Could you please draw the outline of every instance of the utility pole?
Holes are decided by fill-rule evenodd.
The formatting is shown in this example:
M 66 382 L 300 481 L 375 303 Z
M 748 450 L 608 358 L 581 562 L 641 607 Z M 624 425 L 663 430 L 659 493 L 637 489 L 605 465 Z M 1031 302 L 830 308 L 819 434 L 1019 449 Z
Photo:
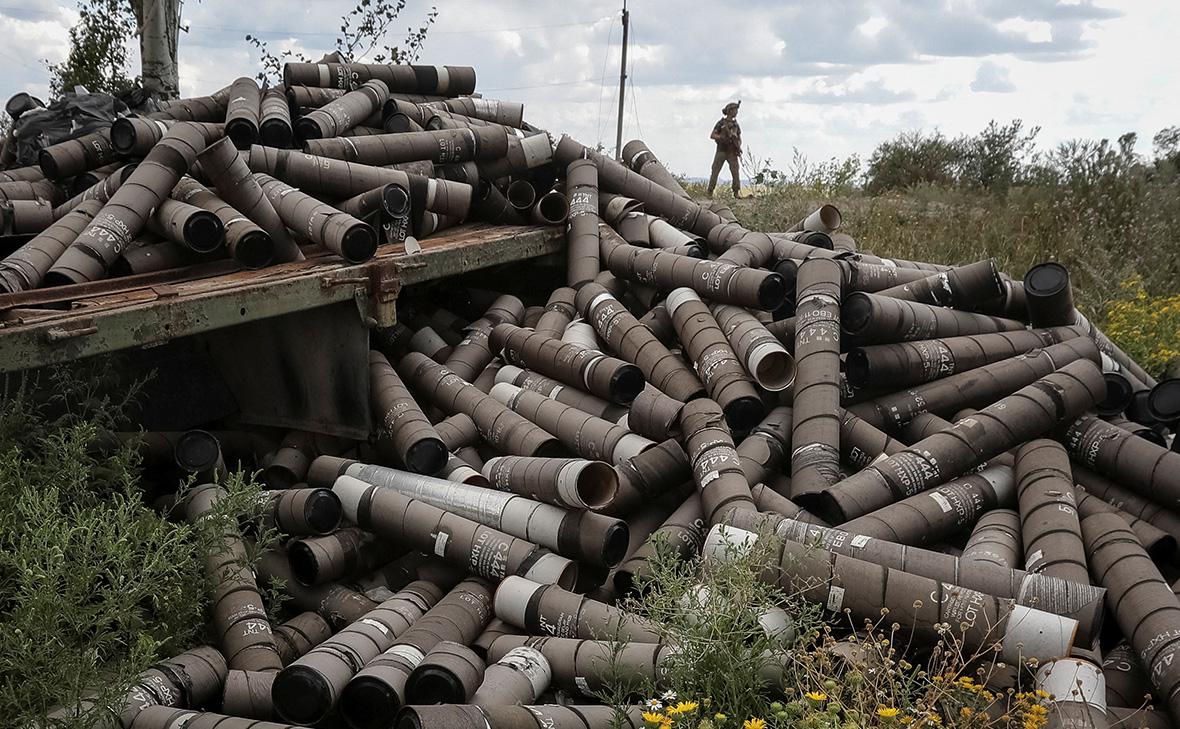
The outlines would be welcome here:
M 628 41 L 629 15 L 626 5 L 626 0 L 624 0 L 622 12 L 622 47 L 620 72 L 618 113 L 616 135 L 616 158 L 621 160 L 623 126 L 625 95 Z

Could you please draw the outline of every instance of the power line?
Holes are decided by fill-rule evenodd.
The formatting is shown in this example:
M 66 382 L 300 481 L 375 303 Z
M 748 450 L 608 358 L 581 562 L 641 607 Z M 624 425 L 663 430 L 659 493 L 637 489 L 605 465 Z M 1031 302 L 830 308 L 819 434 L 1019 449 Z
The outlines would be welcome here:
M 613 31 L 614 25 L 613 22 L 608 26 L 608 36 L 604 52 L 603 64 L 600 82 L 600 91 L 598 101 L 596 128 L 596 143 L 601 144 L 602 133 L 601 129 L 602 117 L 602 103 L 603 93 L 605 89 L 605 81 L 610 53 L 610 44 L 613 37 Z
M 498 91 L 519 90 L 560 86 L 574 85 L 582 83 L 594 82 L 595 78 L 585 78 L 583 79 L 530 85 L 506 87 L 486 88 L 480 86 L 479 91 Z
M 205 31 L 245 33 L 257 35 L 305 36 L 340 36 L 340 31 L 313 31 L 274 29 L 254 30 L 248 28 L 202 25 L 190 25 L 189 32 Z M 603 19 L 599 18 L 594 20 L 575 22 L 526 26 L 491 28 L 476 28 L 449 30 L 430 28 L 429 35 L 476 34 L 499 32 L 509 32 L 553 28 L 594 25 Z

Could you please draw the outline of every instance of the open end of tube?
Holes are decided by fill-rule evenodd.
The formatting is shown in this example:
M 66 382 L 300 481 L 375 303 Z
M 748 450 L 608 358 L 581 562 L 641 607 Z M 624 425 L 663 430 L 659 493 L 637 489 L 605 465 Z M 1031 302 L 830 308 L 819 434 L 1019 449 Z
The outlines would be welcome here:
M 406 688 L 407 698 L 411 703 L 423 705 L 446 704 L 462 704 L 466 698 L 465 689 L 460 681 L 451 673 L 429 665 L 415 672 L 413 685 Z
M 566 448 L 560 441 L 553 439 L 538 447 L 533 455 L 540 457 L 552 458 L 569 456 L 569 452 Z
M 578 474 L 576 487 L 578 496 L 585 508 L 593 510 L 601 509 L 613 501 L 618 489 L 618 479 L 616 471 L 608 463 L 593 461 L 585 465 Z
M 411 131 L 417 125 L 412 125 L 409 117 L 405 113 L 397 112 L 386 117 L 383 123 L 383 127 L 386 132 L 393 133 L 402 133 Z
M 753 374 L 755 380 L 767 390 L 777 392 L 787 389 L 793 382 L 795 378 L 795 362 L 793 357 L 780 347 L 764 347 L 752 354 Z
M 521 211 L 528 211 L 536 203 L 536 192 L 532 185 L 526 181 L 522 180 L 515 180 L 508 187 L 506 193 L 507 198 L 514 208 Z
M 765 405 L 757 396 L 746 396 L 731 401 L 724 409 L 724 414 L 728 424 L 733 431 L 745 432 L 757 425 L 765 415 Z
M 602 564 L 608 567 L 613 567 L 619 564 L 626 556 L 630 539 L 629 530 L 625 523 L 620 521 L 614 524 L 606 530 L 601 556 Z
M 313 120 L 306 117 L 302 117 L 296 121 L 294 126 L 295 131 L 299 138 L 305 140 L 322 138 L 322 135 L 319 127 Z
M 845 375 L 849 383 L 855 386 L 864 386 L 868 383 L 869 373 L 869 367 L 867 354 L 859 348 L 855 348 L 850 350 L 847 354 L 844 366 Z
M 777 274 L 772 274 L 763 279 L 759 286 L 758 293 L 758 299 L 760 307 L 764 310 L 769 311 L 773 311 L 783 304 L 786 294 L 786 286 L 781 276 Z
M 278 119 L 267 119 L 261 123 L 259 130 L 259 136 L 262 145 L 277 148 L 288 148 L 292 145 L 293 133 L 290 124 Z
M 133 125 L 129 120 L 117 119 L 112 125 L 110 129 L 110 140 L 113 149 L 121 155 L 125 155 L 131 152 L 136 142 L 136 133 Z
M 1152 416 L 1161 422 L 1170 423 L 1180 419 L 1180 378 L 1172 378 L 1161 382 L 1152 389 L 1148 398 L 1148 409 Z
M 321 488 L 316 490 L 305 500 L 304 513 L 304 518 L 308 525 L 316 534 L 323 535 L 330 534 L 338 528 L 343 518 L 342 506 L 340 500 L 330 489 Z
M 347 724 L 354 729 L 377 729 L 387 725 L 390 717 L 394 715 L 400 707 L 400 702 L 395 692 L 387 684 L 368 677 L 357 677 L 350 682 L 339 704 L 339 709 Z
M 54 179 L 61 177 L 59 167 L 56 160 L 49 151 L 43 149 L 38 152 L 38 164 L 47 178 Z
M 207 253 L 215 250 L 221 245 L 224 235 L 224 228 L 220 220 L 214 213 L 207 211 L 200 211 L 189 216 L 184 225 L 182 233 L 187 247 L 199 253 Z
M 847 521 L 841 507 L 832 495 L 827 492 L 815 492 L 817 493 L 802 494 L 792 497 L 792 501 L 805 510 L 817 516 L 829 524 L 839 525 Z
M 253 144 L 257 143 L 259 134 L 258 130 L 253 123 L 243 119 L 235 119 L 227 123 L 225 129 L 226 136 L 228 136 L 239 150 L 248 150 Z
M 390 216 L 395 217 L 400 217 L 408 214 L 410 207 L 410 196 L 408 191 L 400 185 L 396 184 L 390 184 L 385 186 L 382 192 L 382 205 L 385 213 Z
M 280 463 L 272 463 L 263 471 L 263 479 L 270 486 L 275 489 L 288 489 L 298 482 L 298 478 L 287 465 Z
M 432 476 L 440 472 L 448 460 L 448 453 L 445 445 L 439 438 L 428 438 L 412 444 L 405 455 L 407 469 L 415 473 Z
M 822 223 L 830 230 L 837 230 L 842 223 L 842 216 L 839 210 L 834 206 L 829 204 L 825 204 L 818 210 Z
M 1102 374 L 1106 385 L 1106 393 L 1103 399 L 1095 405 L 1096 409 L 1100 415 L 1113 415 L 1123 412 L 1129 405 L 1135 392 L 1125 376 L 1114 372 L 1108 372 Z
M 808 233 L 803 242 L 808 245 L 828 250 L 834 250 L 834 243 L 831 237 L 826 233 L 818 231 L 813 231 Z M 840 215 L 837 214 L 837 221 Z
M 311 548 L 304 541 L 293 541 L 288 548 L 288 556 L 292 574 L 298 582 L 306 586 L 315 586 L 318 573 L 318 563 Z
M 1059 294 L 1069 286 L 1069 277 L 1068 270 L 1060 264 L 1055 262 L 1045 262 L 1032 267 L 1026 274 L 1024 279 L 1025 293 L 1038 297 L 1049 297 Z
M 398 715 L 396 722 L 396 729 L 424 729 L 424 726 L 414 707 L 407 705 Z
M 359 263 L 370 259 L 375 254 L 377 246 L 377 235 L 371 226 L 362 223 L 352 227 L 344 234 L 341 246 L 341 255 L 350 263 Z
M 1159 564 L 1170 562 L 1176 554 L 1177 546 L 1177 540 L 1172 535 L 1165 535 L 1149 545 L 1144 545 L 1145 549 L 1150 557 Z
M 250 269 L 258 269 L 268 265 L 274 260 L 274 244 L 269 234 L 261 230 L 254 230 L 240 237 L 234 247 L 233 256 L 240 263 Z
M 866 328 L 871 316 L 872 307 L 871 300 L 861 292 L 853 292 L 846 297 L 841 309 L 840 318 L 841 326 L 846 333 L 853 334 L 859 334 Z
M 299 725 L 311 725 L 321 721 L 331 707 L 330 689 L 319 673 L 303 666 L 293 665 L 287 667 L 276 676 L 272 688 L 272 697 L 276 712 L 282 720 Z
M 553 193 L 547 193 L 537 202 L 537 211 L 541 218 L 547 223 L 552 225 L 556 225 L 564 222 L 568 214 L 568 202 L 564 195 Z
M 1151 427 L 1145 426 L 1133 432 L 1136 436 L 1144 439 L 1162 448 L 1168 448 L 1166 437 L 1162 433 Z
M 624 405 L 632 402 L 644 388 L 646 383 L 642 372 L 637 366 L 629 364 L 616 370 L 612 376 L 609 385 L 612 401 Z

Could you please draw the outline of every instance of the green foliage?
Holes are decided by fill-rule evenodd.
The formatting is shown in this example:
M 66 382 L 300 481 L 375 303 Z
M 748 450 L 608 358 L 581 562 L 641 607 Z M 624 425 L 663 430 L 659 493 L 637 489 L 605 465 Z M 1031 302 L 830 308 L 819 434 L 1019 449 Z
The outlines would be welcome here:
M 112 448 L 109 433 L 127 425 L 124 415 L 132 409 L 140 387 L 133 384 L 118 401 L 103 393 L 118 389 L 115 365 L 88 361 L 85 367 L 56 369 L 42 374 L 11 375 L 0 382 L 0 403 L 0 676 L 0 710 L 8 725 L 80 729 L 93 723 L 93 714 L 47 722 L 44 716 L 57 706 L 67 714 L 80 713 L 75 707 L 95 704 L 100 712 L 117 703 L 134 677 L 155 661 L 209 640 L 204 633 L 207 584 L 204 559 L 223 525 L 257 517 L 259 487 L 241 474 L 234 474 L 223 484 L 228 494 L 211 518 L 196 526 L 171 522 L 142 503 L 137 440 Z M 274 536 L 261 535 L 263 547 Z
M 407 0 L 358 0 L 357 5 L 341 18 L 340 34 L 335 40 L 335 51 L 349 62 L 408 64 L 417 61 L 428 32 L 438 16 L 437 7 L 432 6 L 417 28 L 408 28 L 406 36 L 400 45 L 388 45 L 386 40 L 391 28 L 405 8 Z M 245 41 L 259 53 L 262 70 L 256 75 L 259 81 L 273 85 L 282 79 L 282 65 L 287 62 L 308 62 L 312 60 L 301 53 L 284 50 L 276 54 L 270 50 L 268 41 L 246 34 Z
M 79 21 L 69 30 L 69 52 L 65 61 L 59 64 L 46 64 L 51 75 L 50 82 L 51 96 L 55 98 L 79 85 L 86 87 L 88 91 L 115 94 L 131 87 L 134 80 L 128 76 L 129 44 L 136 30 L 136 23 L 129 4 L 121 0 L 79 0 Z
M 958 182 L 966 187 L 988 191 L 1004 195 L 1017 180 L 1034 148 L 1034 141 L 1041 128 L 1035 127 L 1025 133 L 1022 120 L 1018 119 L 1002 126 L 993 119 L 977 136 L 964 138 L 959 142 L 962 152 Z
M 950 140 L 937 131 L 927 134 L 919 131 L 901 133 L 895 140 L 887 141 L 878 146 L 870 158 L 867 171 L 866 192 L 875 193 L 908 188 L 919 184 L 940 185 L 953 185 L 957 179 L 964 157 L 964 144 L 959 140 Z

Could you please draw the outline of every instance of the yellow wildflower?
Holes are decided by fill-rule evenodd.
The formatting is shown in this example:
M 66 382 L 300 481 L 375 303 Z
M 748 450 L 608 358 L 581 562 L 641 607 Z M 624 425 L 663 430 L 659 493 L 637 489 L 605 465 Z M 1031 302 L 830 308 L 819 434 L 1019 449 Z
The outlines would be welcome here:
M 727 715 L 721 712 L 717 712 L 714 716 L 715 721 L 724 721 L 727 719 Z
M 974 712 L 970 707 L 961 707 L 959 712 L 961 717 L 968 718 L 972 716 Z
M 814 691 L 805 693 L 805 695 L 808 699 L 819 702 L 825 701 L 829 698 L 826 693 Z
M 668 715 L 676 715 L 695 711 L 698 707 L 698 703 L 693 701 L 681 701 L 675 707 L 670 707 L 666 710 Z
M 648 712 L 642 712 L 641 715 L 644 721 L 654 725 L 660 725 L 666 718 L 663 714 Z
M 877 706 L 876 713 L 879 717 L 886 718 L 891 718 L 897 716 L 901 711 L 897 708 L 893 707 Z
M 742 726 L 742 729 L 765 729 L 767 725 L 766 721 L 760 718 L 750 718 L 745 721 Z

